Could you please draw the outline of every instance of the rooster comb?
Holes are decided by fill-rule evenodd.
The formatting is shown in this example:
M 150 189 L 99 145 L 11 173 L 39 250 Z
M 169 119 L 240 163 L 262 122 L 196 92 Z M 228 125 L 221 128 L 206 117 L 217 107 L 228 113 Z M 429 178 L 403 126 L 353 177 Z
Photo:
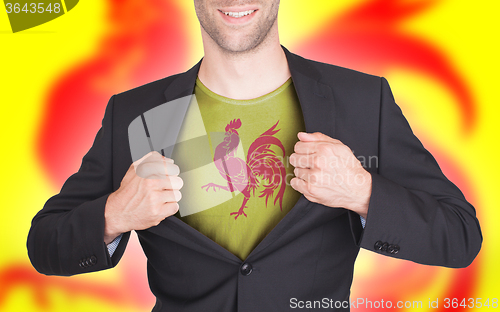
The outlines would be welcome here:
M 231 130 L 234 130 L 240 128 L 242 124 L 240 119 L 235 119 L 231 121 L 230 121 L 228 125 L 225 127 L 225 131 L 227 132 Z

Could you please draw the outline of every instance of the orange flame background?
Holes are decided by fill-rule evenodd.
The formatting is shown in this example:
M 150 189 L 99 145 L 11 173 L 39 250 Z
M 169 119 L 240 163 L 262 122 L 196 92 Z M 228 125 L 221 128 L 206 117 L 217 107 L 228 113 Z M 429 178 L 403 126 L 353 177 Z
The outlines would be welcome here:
M 81 159 L 90 146 L 99 127 L 107 100 L 112 95 L 157 79 L 186 70 L 203 56 L 199 29 L 191 0 L 86 0 L 66 15 L 50 23 L 15 35 L 10 34 L 6 13 L 0 24 L 2 70 L 0 100 L 6 118 L 2 124 L 2 155 L 4 166 L 2 177 L 3 205 L 0 232 L 3 248 L 0 259 L 0 311 L 83 311 L 90 308 L 94 311 L 148 311 L 155 303 L 147 284 L 145 258 L 136 239 L 132 239 L 120 264 L 113 270 L 72 277 L 49 277 L 38 274 L 31 266 L 27 257 L 25 242 L 31 219 L 49 197 L 58 191 L 67 177 L 78 169 Z M 442 311 L 445 298 L 469 299 L 481 298 L 493 308 L 494 299 L 499 297 L 497 282 L 500 275 L 495 262 L 499 237 L 494 221 L 499 219 L 496 196 L 498 167 L 494 166 L 500 132 L 496 124 L 500 114 L 496 104 L 495 71 L 500 69 L 494 52 L 499 28 L 495 21 L 499 6 L 495 1 L 486 8 L 465 1 L 425 0 L 395 0 L 313 1 L 305 7 L 302 1 L 282 1 L 279 20 L 282 43 L 292 51 L 306 57 L 387 77 L 397 100 L 416 134 L 436 157 L 446 175 L 462 189 L 466 197 L 476 208 L 483 230 L 484 242 L 482 252 L 470 267 L 458 270 L 419 265 L 361 251 L 356 267 L 351 297 L 374 301 L 422 301 L 423 306 L 412 310 L 427 310 L 429 301 L 439 299 Z

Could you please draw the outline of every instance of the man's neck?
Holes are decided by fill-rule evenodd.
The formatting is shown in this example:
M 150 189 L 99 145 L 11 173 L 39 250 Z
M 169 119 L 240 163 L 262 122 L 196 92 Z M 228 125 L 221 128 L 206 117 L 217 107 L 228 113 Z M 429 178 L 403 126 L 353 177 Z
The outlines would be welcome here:
M 232 54 L 224 51 L 218 46 L 214 46 L 213 41 L 204 40 L 205 54 L 198 74 L 199 78 L 205 86 L 213 92 L 226 97 L 234 99 L 253 99 L 271 92 L 275 90 L 289 79 L 291 75 L 288 66 L 286 56 L 276 36 L 267 39 L 257 48 L 246 53 Z

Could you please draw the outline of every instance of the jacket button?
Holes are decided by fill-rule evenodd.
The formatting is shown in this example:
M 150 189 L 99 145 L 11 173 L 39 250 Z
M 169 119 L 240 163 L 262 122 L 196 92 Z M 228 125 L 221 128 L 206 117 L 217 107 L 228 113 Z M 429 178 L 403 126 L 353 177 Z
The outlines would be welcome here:
M 386 241 L 385 243 L 382 244 L 384 245 L 382 245 L 380 250 L 385 252 L 386 251 L 387 251 L 389 245 Z
M 82 259 L 81 261 L 80 259 L 80 267 L 85 268 L 88 266 L 85 260 L 86 259 Z
M 240 270 L 241 274 L 245 276 L 247 276 L 251 274 L 253 270 L 252 265 L 248 263 L 244 263 L 241 267 Z
M 91 265 L 95 265 L 97 262 L 97 258 L 95 256 L 91 256 L 89 260 L 89 261 Z
M 383 245 L 383 242 L 379 241 L 377 241 L 374 246 L 374 249 L 377 250 L 381 250 Z
M 394 252 L 394 245 L 392 244 L 390 244 L 387 249 L 387 252 L 391 254 L 395 253 Z
M 397 254 L 399 252 L 400 248 L 399 246 L 395 244 L 396 245 L 389 245 L 388 248 L 388 252 L 391 254 Z
M 83 261 L 79 261 L 79 267 L 84 268 L 84 264 Z

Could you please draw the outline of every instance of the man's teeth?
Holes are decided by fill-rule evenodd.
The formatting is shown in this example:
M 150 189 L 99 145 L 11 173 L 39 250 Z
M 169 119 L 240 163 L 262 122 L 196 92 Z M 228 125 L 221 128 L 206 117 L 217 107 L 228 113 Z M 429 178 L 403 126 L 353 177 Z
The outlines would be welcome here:
M 240 18 L 247 15 L 251 14 L 256 11 L 254 10 L 247 10 L 249 11 L 237 12 L 223 12 L 225 15 L 230 16 L 236 18 Z

